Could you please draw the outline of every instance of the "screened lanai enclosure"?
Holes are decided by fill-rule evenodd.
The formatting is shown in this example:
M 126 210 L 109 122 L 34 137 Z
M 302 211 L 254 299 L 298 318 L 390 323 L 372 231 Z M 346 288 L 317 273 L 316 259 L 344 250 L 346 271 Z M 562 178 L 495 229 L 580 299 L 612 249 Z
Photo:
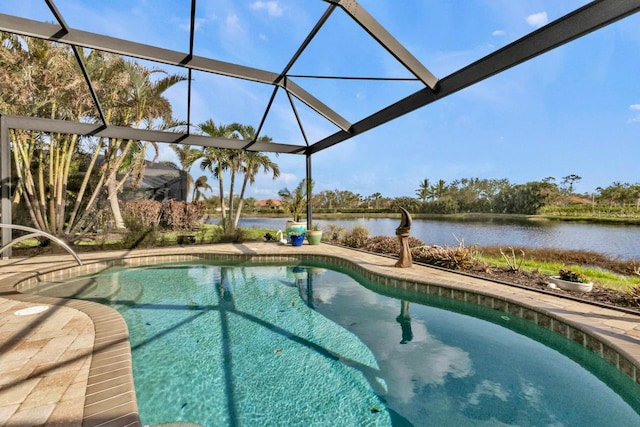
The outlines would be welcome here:
M 11 224 L 11 175 L 12 143 L 9 130 L 36 132 L 42 135 L 65 134 L 95 140 L 135 141 L 141 144 L 180 144 L 188 146 L 238 149 L 253 152 L 299 155 L 305 160 L 307 183 L 312 181 L 312 156 L 382 125 L 392 126 L 395 119 L 412 112 L 640 11 L 640 0 L 601 0 L 586 2 L 547 24 L 445 75 L 439 75 L 412 50 L 438 50 L 437 41 L 429 31 L 439 15 L 408 17 L 404 25 L 424 29 L 424 38 L 399 41 L 372 10 L 403 8 L 406 2 L 371 0 L 301 0 L 295 3 L 309 13 L 292 24 L 299 36 L 295 39 L 278 39 L 278 20 L 263 21 L 264 30 L 270 42 L 238 62 L 216 55 L 217 34 L 198 30 L 204 19 L 221 19 L 215 8 L 224 8 L 223 2 L 208 0 L 173 1 L 169 16 L 158 14 L 153 2 L 98 2 L 87 0 L 28 0 L 0 3 L 0 22 L 5 52 L 12 46 L 34 52 L 44 43 L 72 51 L 73 62 L 55 71 L 59 73 L 74 73 L 75 82 L 87 103 L 66 103 L 66 110 L 53 113 L 51 107 L 38 105 L 40 92 L 30 93 L 29 86 L 3 81 L 4 87 L 15 87 L 16 91 L 5 91 L 0 98 L 0 172 L 2 180 L 2 223 Z M 124 121 L 101 81 L 108 69 L 96 70 L 92 59 L 110 55 L 141 61 L 153 70 L 161 69 L 176 77 L 173 98 L 174 127 L 141 117 Z M 210 76 L 215 76 L 231 87 L 242 81 L 251 85 L 238 86 L 237 98 L 243 97 L 261 112 L 251 122 L 254 131 L 249 139 L 204 135 L 198 131 L 193 118 L 195 112 L 201 113 L 204 98 L 214 101 L 217 107 L 209 116 L 215 117 L 231 99 L 217 96 L 211 86 L 205 83 Z M 372 106 L 373 110 L 356 115 L 340 88 L 365 84 L 398 85 L 397 93 Z M 381 60 L 355 74 L 344 73 L 346 60 L 356 62 L 372 52 Z M 284 110 L 289 116 L 287 137 L 263 139 L 271 123 L 281 121 Z M 263 8 L 276 16 L 284 1 L 247 1 L 247 9 Z M 143 16 L 145 22 L 153 22 L 153 33 L 122 27 L 136 22 L 136 16 Z M 4 72 L 2 78 L 28 78 L 29 66 L 21 63 L 20 72 Z M 6 70 L 14 65 L 9 54 L 4 54 L 1 65 Z M 453 15 L 461 14 L 467 2 L 453 3 Z M 11 240 L 11 228 L 2 228 L 3 245 Z M 326 43 L 326 33 L 339 36 L 340 44 Z M 323 67 L 309 67 L 307 60 L 312 57 L 319 59 Z M 167 34 L 160 45 L 153 36 Z M 64 75 L 51 72 L 52 82 Z M 402 150 L 402 140 L 390 142 Z M 312 213 L 309 205 L 306 220 L 311 221 Z M 108 15 L 103 16 L 105 6 L 110 10 Z M 47 82 L 39 82 L 38 91 Z

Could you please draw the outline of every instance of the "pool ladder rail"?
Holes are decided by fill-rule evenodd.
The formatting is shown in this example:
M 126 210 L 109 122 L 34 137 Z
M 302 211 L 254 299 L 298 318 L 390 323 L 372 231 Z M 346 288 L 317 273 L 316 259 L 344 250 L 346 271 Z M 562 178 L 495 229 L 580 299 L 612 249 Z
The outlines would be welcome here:
M 73 256 L 80 266 L 83 265 L 82 261 L 74 250 L 70 247 L 62 240 L 46 232 L 34 228 L 18 225 L 0 223 L 0 229 L 6 228 L 29 232 L 31 233 L 16 238 L 0 247 L 0 254 L 14 245 L 22 241 L 40 236 L 44 236 L 60 246 Z

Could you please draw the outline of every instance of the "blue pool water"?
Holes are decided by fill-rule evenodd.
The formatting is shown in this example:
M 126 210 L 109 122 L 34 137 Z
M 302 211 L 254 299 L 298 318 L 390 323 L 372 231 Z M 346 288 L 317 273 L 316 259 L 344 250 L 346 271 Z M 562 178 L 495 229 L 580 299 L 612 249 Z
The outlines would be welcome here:
M 388 426 L 640 426 L 640 387 L 582 347 L 536 325 L 479 307 L 439 297 L 409 293 L 383 295 L 371 289 L 382 290 L 376 283 L 360 283 L 346 273 L 318 267 L 264 266 L 228 266 L 183 264 L 124 270 L 114 269 L 76 285 L 66 284 L 79 297 L 109 304 L 120 311 L 130 329 L 135 384 L 142 424 L 182 421 L 209 426 Z

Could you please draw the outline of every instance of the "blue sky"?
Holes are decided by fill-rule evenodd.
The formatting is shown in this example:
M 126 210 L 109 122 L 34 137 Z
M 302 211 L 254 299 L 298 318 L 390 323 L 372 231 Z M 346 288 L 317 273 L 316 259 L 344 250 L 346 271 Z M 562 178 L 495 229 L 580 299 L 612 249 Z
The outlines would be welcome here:
M 555 177 L 558 183 L 565 175 L 576 174 L 583 177 L 574 190 L 588 193 L 617 181 L 639 183 L 640 135 L 640 14 L 635 15 L 313 156 L 315 191 L 340 189 L 366 196 L 378 192 L 387 197 L 413 196 L 422 179 L 451 181 L 470 177 L 506 179 L 515 184 Z M 510 0 L 404 0 L 401 7 L 393 0 L 360 0 L 360 4 L 384 26 L 439 79 L 587 3 L 575 0 L 516 1 Z M 320 0 L 199 0 L 196 20 L 195 54 L 276 72 L 280 72 L 329 4 Z M 101 3 L 87 0 L 58 0 L 57 6 L 71 27 L 187 52 L 190 0 L 118 0 Z M 377 77 L 410 77 L 409 73 L 338 8 L 290 72 L 294 74 L 337 75 Z M 242 122 L 257 127 L 273 89 L 269 86 L 194 72 L 191 120 L 196 124 L 211 118 L 218 123 Z M 298 84 L 353 122 L 422 88 L 415 82 L 352 82 L 298 78 Z M 280 166 L 283 175 L 276 181 L 260 176 L 247 195 L 259 199 L 277 196 L 278 189 L 294 187 L 305 175 L 304 156 L 282 155 L 273 158 Z M 262 132 L 283 143 L 304 143 L 285 96 L 280 92 Z M 0 5 L 0 12 L 53 21 L 43 0 L 26 0 Z M 336 131 L 335 127 L 297 103 L 307 135 L 312 142 Z M 167 93 L 177 118 L 186 119 L 186 83 L 173 88 Z M 161 151 L 161 160 L 176 160 L 166 146 Z M 162 66 L 171 73 L 185 73 L 180 69 Z M 201 171 L 194 167 L 192 174 L 199 177 Z

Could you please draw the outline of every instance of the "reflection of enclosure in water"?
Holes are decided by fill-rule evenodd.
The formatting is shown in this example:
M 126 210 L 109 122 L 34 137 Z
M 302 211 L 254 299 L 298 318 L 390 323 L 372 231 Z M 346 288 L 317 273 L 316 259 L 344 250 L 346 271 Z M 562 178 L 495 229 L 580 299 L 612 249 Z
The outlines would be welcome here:
M 315 276 L 324 272 L 324 269 L 313 267 L 303 267 L 297 266 L 292 269 L 296 282 L 295 286 L 297 287 L 300 297 L 308 307 L 314 309 L 313 294 L 313 281 Z M 413 333 L 411 325 L 411 320 L 409 312 L 409 301 L 401 300 L 400 314 L 396 317 L 395 321 L 401 325 L 401 339 L 400 344 L 405 344 L 413 340 Z

